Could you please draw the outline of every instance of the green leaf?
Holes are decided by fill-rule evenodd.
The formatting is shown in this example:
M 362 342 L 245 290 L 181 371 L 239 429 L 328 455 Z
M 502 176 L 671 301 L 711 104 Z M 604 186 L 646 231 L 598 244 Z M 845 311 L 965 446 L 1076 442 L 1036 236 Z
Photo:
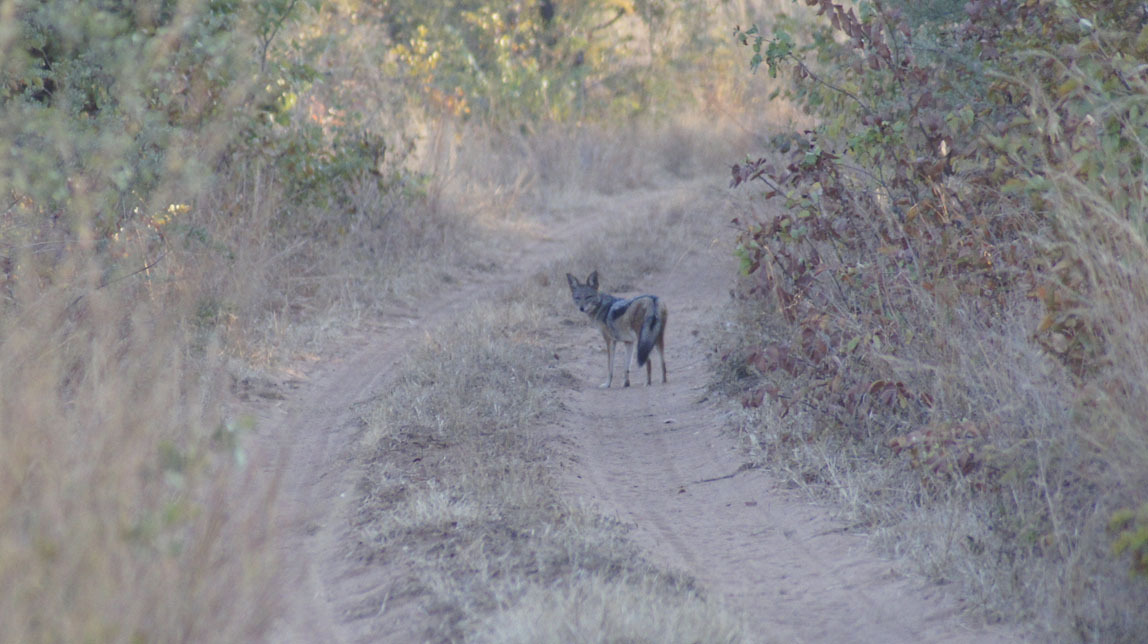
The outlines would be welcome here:
M 846 345 L 846 353 L 852 353 L 856 349 L 863 339 L 862 335 L 852 337 Z

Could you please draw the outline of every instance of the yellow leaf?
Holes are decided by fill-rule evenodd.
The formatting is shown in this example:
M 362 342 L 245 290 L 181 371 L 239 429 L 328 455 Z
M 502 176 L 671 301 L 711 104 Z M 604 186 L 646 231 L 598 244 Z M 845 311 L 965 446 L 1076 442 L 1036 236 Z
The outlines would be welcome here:
M 1145 25 L 1138 35 L 1134 44 L 1134 51 L 1141 56 L 1148 54 L 1148 25 Z
M 932 204 L 927 198 L 913 205 L 909 210 L 907 214 L 906 221 L 911 222 L 917 218 L 921 214 L 923 210 L 932 208 Z
M 1070 78 L 1056 88 L 1056 94 L 1058 98 L 1063 98 L 1077 89 L 1081 83 L 1078 78 Z
M 1012 177 L 1005 182 L 1002 189 L 1007 192 L 1016 192 L 1022 190 L 1027 186 L 1027 182 L 1022 179 L 1016 177 Z

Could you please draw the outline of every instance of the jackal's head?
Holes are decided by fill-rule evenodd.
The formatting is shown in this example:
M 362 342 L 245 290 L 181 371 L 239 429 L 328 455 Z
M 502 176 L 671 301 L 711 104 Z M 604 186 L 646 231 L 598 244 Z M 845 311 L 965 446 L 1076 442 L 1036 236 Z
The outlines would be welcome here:
M 597 271 L 593 271 L 588 277 L 585 283 L 580 283 L 577 278 L 567 272 L 566 276 L 570 287 L 573 300 L 576 305 L 582 313 L 588 313 L 594 306 L 597 300 L 598 290 L 599 284 Z

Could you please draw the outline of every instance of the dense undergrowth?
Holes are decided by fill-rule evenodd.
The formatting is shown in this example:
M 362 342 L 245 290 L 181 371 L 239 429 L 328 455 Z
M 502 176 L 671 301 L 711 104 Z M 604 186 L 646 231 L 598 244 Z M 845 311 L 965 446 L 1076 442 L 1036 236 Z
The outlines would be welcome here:
M 1148 302 L 1148 235 L 1144 207 L 1148 121 L 1148 17 L 1136 2 L 861 2 L 854 5 L 808 0 L 809 11 L 738 32 L 756 67 L 792 77 L 785 95 L 817 119 L 816 128 L 773 136 L 768 155 L 733 166 L 733 185 L 763 185 L 770 204 L 750 203 L 739 220 L 747 322 L 759 329 L 726 359 L 762 445 L 802 483 L 826 482 L 895 549 L 910 552 L 932 576 L 963 583 L 989 617 L 1029 621 L 1065 640 L 1134 642 L 1148 634 L 1143 605 L 1148 534 L 1143 512 L 1148 499 L 1147 351 L 1143 310 Z

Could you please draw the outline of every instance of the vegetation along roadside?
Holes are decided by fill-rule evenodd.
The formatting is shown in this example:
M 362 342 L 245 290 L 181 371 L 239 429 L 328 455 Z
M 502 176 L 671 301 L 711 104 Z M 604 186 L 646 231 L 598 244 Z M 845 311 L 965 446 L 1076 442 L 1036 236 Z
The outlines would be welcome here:
M 739 219 L 745 321 L 757 333 L 737 333 L 722 382 L 742 394 L 747 423 L 767 459 L 782 468 L 795 484 L 831 493 L 891 552 L 912 556 L 936 580 L 958 583 L 991 619 L 1033 621 L 1047 638 L 1139 642 L 1148 631 L 1144 616 L 1148 435 L 1145 424 L 1144 265 L 1145 51 L 1143 7 L 1131 2 L 930 3 L 864 2 L 853 5 L 811 0 L 764 26 L 740 31 L 752 67 L 791 76 L 792 84 L 779 92 L 818 120 L 815 128 L 774 136 L 767 154 L 734 166 L 733 185 L 764 187 L 764 197 L 785 204 L 782 211 L 747 210 Z

